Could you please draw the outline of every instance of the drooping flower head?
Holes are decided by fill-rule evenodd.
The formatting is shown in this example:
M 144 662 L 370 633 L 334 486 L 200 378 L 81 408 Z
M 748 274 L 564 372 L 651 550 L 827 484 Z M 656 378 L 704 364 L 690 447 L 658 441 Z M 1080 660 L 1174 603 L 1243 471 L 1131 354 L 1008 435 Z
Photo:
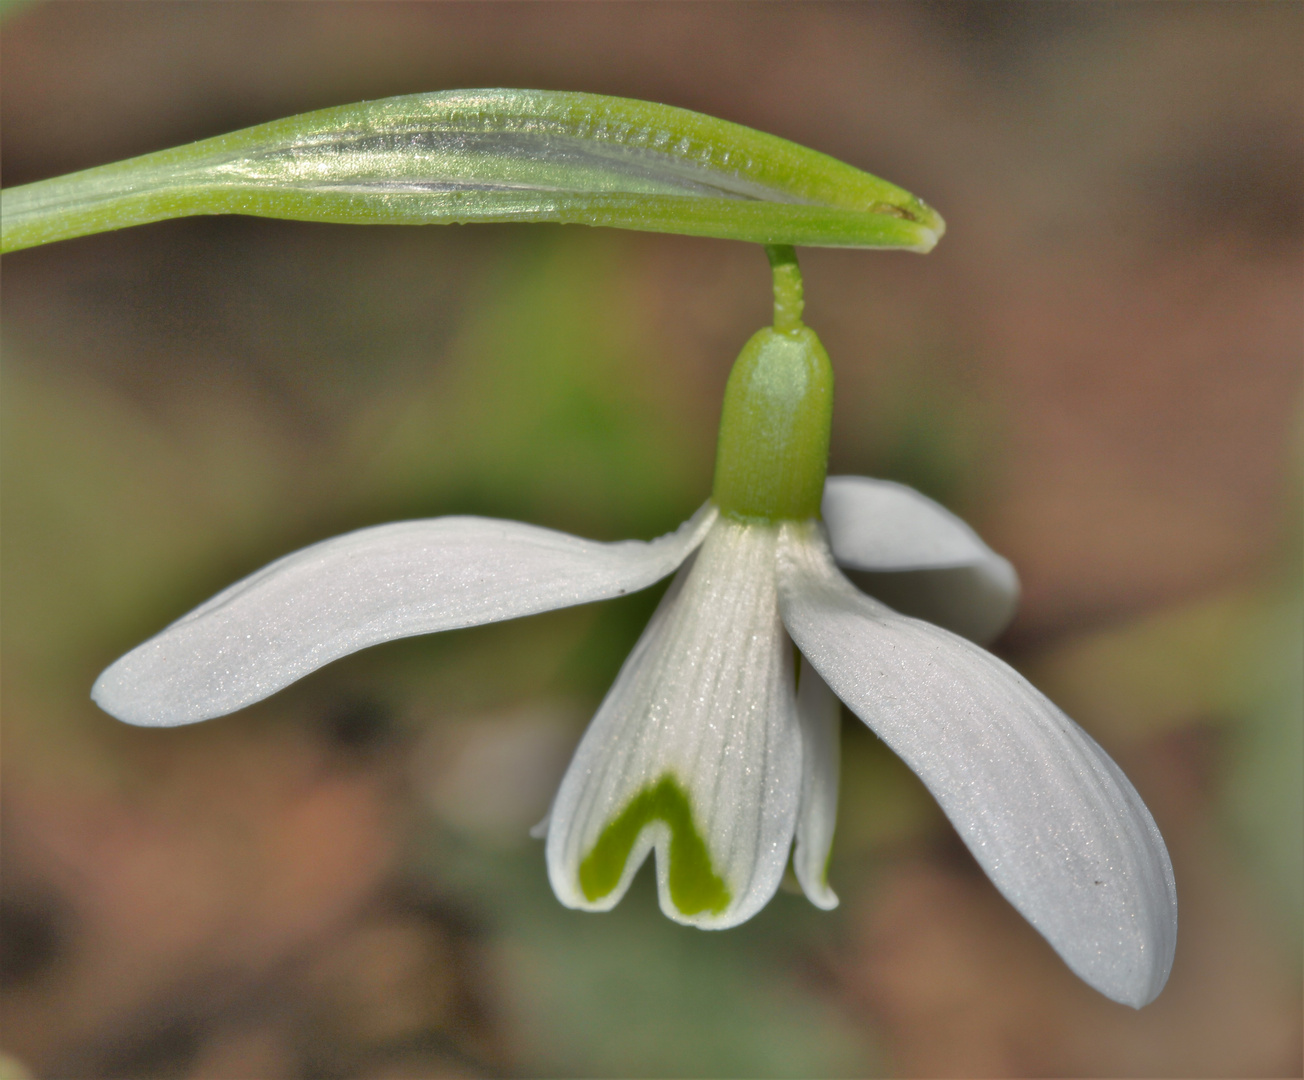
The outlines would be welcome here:
M 677 532 L 650 542 L 597 543 L 518 523 L 457 516 L 363 529 L 289 555 L 231 587 L 117 661 L 97 681 L 92 696 L 106 710 L 131 724 L 175 725 L 222 715 L 261 699 L 337 657 L 394 638 L 491 622 L 624 594 L 676 573 L 673 582 L 579 744 L 544 826 L 548 874 L 557 897 L 569 907 L 601 911 L 618 903 L 641 864 L 654 852 L 661 909 L 676 921 L 716 930 L 740 924 L 769 902 L 789 864 L 812 903 L 829 909 L 838 902 L 826 879 L 837 802 L 840 699 L 918 773 L 990 879 L 1082 978 L 1113 999 L 1140 1007 L 1166 982 L 1175 944 L 1176 904 L 1171 866 L 1157 827 L 1129 781 L 1091 738 L 1011 668 L 970 640 L 993 637 L 1011 615 L 1018 590 L 1013 569 L 959 520 L 909 488 L 860 478 L 826 476 L 833 384 L 828 356 L 801 320 L 800 281 L 790 249 L 775 251 L 776 319 L 744 346 L 725 391 L 712 499 Z M 861 570 L 934 572 L 948 576 L 958 603 L 941 616 L 969 637 L 896 611 L 855 588 L 838 565 Z

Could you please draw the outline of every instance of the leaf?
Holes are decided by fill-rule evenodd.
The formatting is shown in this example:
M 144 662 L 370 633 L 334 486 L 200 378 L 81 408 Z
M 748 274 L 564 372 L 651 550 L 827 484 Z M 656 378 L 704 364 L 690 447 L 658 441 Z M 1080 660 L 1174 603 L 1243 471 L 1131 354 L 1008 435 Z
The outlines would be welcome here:
M 932 249 L 945 225 L 928 205 L 892 184 L 793 142 L 701 114 L 654 103 L 582 93 L 491 89 L 409 95 L 322 110 L 0 192 L 0 250 L 8 252 L 53 241 L 175 217 L 227 213 L 346 223 L 560 222 L 794 245 Z

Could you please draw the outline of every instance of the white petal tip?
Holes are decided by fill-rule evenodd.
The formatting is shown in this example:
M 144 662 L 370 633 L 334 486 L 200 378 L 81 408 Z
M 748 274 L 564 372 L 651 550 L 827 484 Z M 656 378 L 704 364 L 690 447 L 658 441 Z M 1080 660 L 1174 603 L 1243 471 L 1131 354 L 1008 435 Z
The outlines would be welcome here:
M 804 885 L 803 890 L 808 900 L 820 910 L 829 911 L 836 909 L 840 902 L 836 894 L 826 884 L 816 888 L 811 888 Z
M 1158 997 L 1166 984 L 1167 976 L 1156 987 L 1151 979 L 1146 979 L 1143 985 L 1137 986 L 1130 985 L 1118 987 L 1106 984 L 1101 986 L 1087 979 L 1086 981 L 1106 997 L 1118 1003 L 1138 1010 L 1148 1005 Z
M 739 916 L 726 913 L 721 915 L 686 915 L 670 904 L 662 903 L 661 908 L 663 914 L 676 923 L 706 931 L 714 931 L 731 929 L 750 919 L 750 914 Z
M 166 666 L 153 663 L 153 639 L 113 663 L 99 676 L 91 690 L 91 699 L 104 711 L 119 721 L 135 726 L 161 728 L 187 725 L 230 713 L 250 702 L 240 701 L 233 707 L 213 707 L 207 697 L 199 694 L 192 697 L 185 686 L 176 690 L 166 671 L 159 672 L 157 668 Z
M 1127 957 L 1119 955 L 1112 958 L 1100 957 L 1098 962 L 1090 965 L 1070 964 L 1077 975 L 1105 996 L 1118 1003 L 1139 1010 L 1154 1001 L 1166 986 L 1171 970 L 1176 932 L 1175 916 L 1161 931 L 1161 939 L 1141 946 L 1143 953 L 1130 963 Z
M 115 664 L 102 674 L 91 689 L 91 699 L 102 710 L 119 721 L 135 726 L 150 727 L 172 727 L 189 721 L 176 719 L 143 706 L 133 694 L 123 688 Z

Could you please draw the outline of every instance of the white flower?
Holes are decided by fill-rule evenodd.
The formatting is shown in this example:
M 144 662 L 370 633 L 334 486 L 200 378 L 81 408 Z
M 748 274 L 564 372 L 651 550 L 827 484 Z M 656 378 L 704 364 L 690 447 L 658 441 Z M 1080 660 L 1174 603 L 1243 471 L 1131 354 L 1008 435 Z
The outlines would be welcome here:
M 338 657 L 395 638 L 492 622 L 625 594 L 679 572 L 581 741 L 545 824 L 547 868 L 555 894 L 569 907 L 605 911 L 617 903 L 649 853 L 655 851 L 660 904 L 670 918 L 704 928 L 732 927 L 754 915 L 773 896 L 789 862 L 808 897 L 823 909 L 838 903 L 825 878 L 837 810 L 840 699 L 917 772 L 991 880 L 1083 979 L 1110 997 L 1138 1007 L 1153 999 L 1166 982 L 1175 945 L 1176 905 L 1172 871 L 1160 833 L 1133 787 L 1093 740 L 1016 672 L 963 636 L 893 610 L 852 586 L 835 564 L 902 578 L 933 606 L 932 616 L 979 640 L 992 636 L 1009 620 L 1018 593 L 1014 570 L 956 517 L 907 487 L 853 477 L 826 478 L 833 373 L 819 340 L 798 320 L 799 306 L 776 304 L 776 327 L 756 334 L 737 360 L 726 390 L 712 501 L 676 532 L 651 542 L 596 543 L 520 523 L 453 517 L 367 528 L 293 553 L 223 592 L 113 664 L 96 682 L 93 698 L 125 722 L 158 726 L 194 722 L 241 709 Z
M 649 852 L 655 849 L 661 905 L 671 918 L 703 927 L 731 927 L 754 915 L 773 895 L 790 859 L 807 896 L 824 909 L 838 902 L 824 879 L 838 794 L 838 696 L 918 773 L 994 883 L 1084 979 L 1112 998 L 1137 1006 L 1154 998 L 1168 975 L 1176 932 L 1172 872 L 1159 832 L 1132 786 L 1096 743 L 1012 669 L 971 642 L 936 626 L 897 614 L 850 585 L 834 564 L 877 571 L 936 571 L 997 602 L 989 634 L 1011 613 L 1018 585 L 1012 569 L 957 518 L 907 487 L 859 478 L 829 478 L 819 523 L 747 524 L 729 520 L 709 504 L 676 532 L 651 542 L 598 543 L 519 523 L 458 516 L 362 529 L 289 555 L 224 591 L 112 665 L 97 681 L 92 696 L 105 710 L 130 723 L 168 727 L 240 710 L 341 655 L 396 638 L 517 617 L 641 590 L 678 568 L 678 575 L 583 738 L 558 792 L 547 828 L 547 863 L 553 887 L 565 905 L 595 910 L 612 908 Z M 803 656 L 799 689 L 795 689 L 791 638 Z

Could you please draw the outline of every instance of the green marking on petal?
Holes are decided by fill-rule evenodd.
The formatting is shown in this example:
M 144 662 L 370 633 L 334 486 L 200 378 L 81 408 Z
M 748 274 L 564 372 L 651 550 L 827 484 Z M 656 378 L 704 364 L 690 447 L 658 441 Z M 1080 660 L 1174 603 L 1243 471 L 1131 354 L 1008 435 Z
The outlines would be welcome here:
M 634 844 L 646 826 L 657 821 L 665 822 L 670 832 L 668 883 L 672 901 L 683 915 L 693 915 L 703 911 L 719 913 L 728 906 L 732 896 L 722 878 L 714 872 L 706 845 L 694 822 L 688 795 L 675 779 L 667 775 L 640 791 L 604 829 L 597 842 L 580 864 L 579 883 L 584 896 L 591 902 L 610 894 L 620 882 Z

